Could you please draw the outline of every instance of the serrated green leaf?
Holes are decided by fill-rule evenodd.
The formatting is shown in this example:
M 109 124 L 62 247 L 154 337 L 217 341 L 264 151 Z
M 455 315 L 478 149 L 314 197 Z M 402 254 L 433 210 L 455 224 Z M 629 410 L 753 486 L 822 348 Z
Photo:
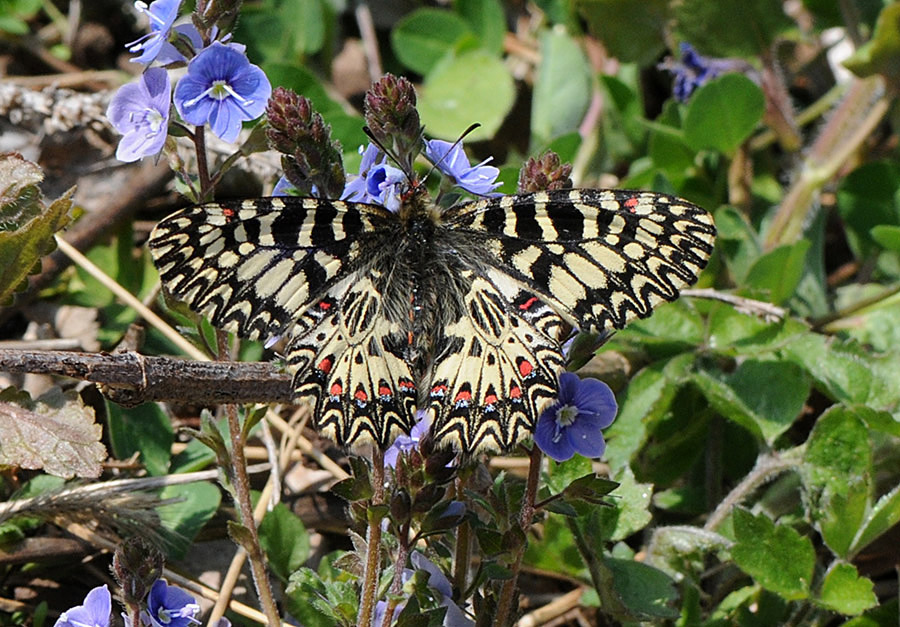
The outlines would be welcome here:
M 775 525 L 764 513 L 756 516 L 746 510 L 739 508 L 734 510 L 733 521 L 736 542 L 731 551 L 731 555 L 738 566 L 764 587 L 787 600 L 798 600 L 808 598 L 815 565 L 815 552 L 810 540 L 786 525 Z
M 309 568 L 304 567 L 291 574 L 288 586 L 285 592 L 285 603 L 291 615 L 295 617 L 304 625 L 311 627 L 332 627 L 339 623 L 339 616 L 334 612 L 329 604 L 323 602 L 326 595 L 326 585 L 317 573 Z
M 760 88 L 748 78 L 740 74 L 725 74 L 700 87 L 692 96 L 685 116 L 683 128 L 686 143 L 694 150 L 713 149 L 730 156 L 749 137 L 759 124 L 765 111 L 765 98 Z
M 541 59 L 534 85 L 531 122 L 532 146 L 545 145 L 558 136 L 577 130 L 589 106 L 592 92 L 592 71 L 582 50 L 575 40 L 564 31 L 549 30 L 545 32 L 540 39 Z
M 58 388 L 53 388 L 33 402 L 27 394 L 17 393 L 14 388 L 8 388 L 0 392 L 0 465 L 29 469 L 41 469 L 50 474 L 66 478 L 78 477 L 91 478 L 99 477 L 102 471 L 101 463 L 107 459 L 106 449 L 101 441 L 102 429 L 95 421 L 94 409 L 84 404 L 75 392 L 64 393 Z
M 863 518 L 872 495 L 873 461 L 867 427 L 862 415 L 876 412 L 866 407 L 850 408 L 838 405 L 829 409 L 817 420 L 805 448 L 801 472 L 809 497 L 813 520 L 824 519 L 822 529 L 823 537 L 834 552 L 840 556 L 847 557 L 851 544 Z
M 391 45 L 398 59 L 408 68 L 422 75 L 426 75 L 465 38 L 475 36 L 464 19 L 449 11 L 429 8 L 421 8 L 407 15 L 397 23 L 391 32 Z
M 451 141 L 457 139 L 464 130 L 475 121 L 482 125 L 467 136 L 467 142 L 489 139 L 494 136 L 513 104 L 515 95 L 514 83 L 507 67 L 500 59 L 480 49 L 476 49 L 450 56 L 436 66 L 426 77 L 425 84 L 419 89 L 418 110 L 429 135 Z
M 676 23 L 675 28 L 680 40 L 691 43 L 702 54 L 715 57 L 741 56 L 751 58 L 756 58 L 769 53 L 774 41 L 781 35 L 796 26 L 786 14 L 781 0 L 720 0 L 716 2 L 705 0 L 684 0 L 672 6 Z
M 626 63 L 633 63 L 646 66 L 656 61 L 665 49 L 665 29 L 670 18 L 669 3 L 664 0 L 578 0 L 577 8 L 588 24 L 588 30 L 602 42 L 611 55 Z
M 171 454 L 171 449 L 174 438 L 174 432 L 168 417 L 156 403 L 146 403 L 128 409 L 110 402 L 107 407 L 110 442 L 115 457 L 119 459 L 128 459 L 135 453 L 140 453 L 140 461 L 152 476 L 161 476 L 168 473 Z
M 853 565 L 846 563 L 836 563 L 826 574 L 817 601 L 826 608 L 847 615 L 858 615 L 878 604 L 878 600 L 873 590 L 873 583 L 870 579 L 860 576 Z
M 610 494 L 608 501 L 613 504 L 612 508 L 595 508 L 593 515 L 604 520 L 603 528 L 609 531 L 602 538 L 614 542 L 622 540 L 645 528 L 653 518 L 649 510 L 653 493 L 653 484 L 637 482 L 630 467 L 624 467 L 613 477 L 620 483 Z
M 303 523 L 297 515 L 292 512 L 290 508 L 279 502 L 271 511 L 267 512 L 259 528 L 260 543 L 267 556 L 268 564 L 276 575 L 285 581 L 289 579 L 292 573 L 301 567 L 308 558 L 310 549 L 309 536 Z
M 13 153 L 0 156 L 0 305 L 9 303 L 13 294 L 25 287 L 28 274 L 38 271 L 40 258 L 55 249 L 54 235 L 67 224 L 73 190 L 71 190 L 48 206 L 44 206 L 37 185 L 43 177 L 40 167 Z

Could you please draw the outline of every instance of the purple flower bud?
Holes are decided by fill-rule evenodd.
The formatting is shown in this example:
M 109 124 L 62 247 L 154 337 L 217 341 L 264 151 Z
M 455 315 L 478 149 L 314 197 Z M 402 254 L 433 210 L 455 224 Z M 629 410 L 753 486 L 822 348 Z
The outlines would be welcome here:
M 558 155 L 552 151 L 548 151 L 538 158 L 529 158 L 520 170 L 517 188 L 519 193 L 565 189 L 573 188 L 573 183 L 570 177 L 572 169 L 571 164 L 562 164 Z

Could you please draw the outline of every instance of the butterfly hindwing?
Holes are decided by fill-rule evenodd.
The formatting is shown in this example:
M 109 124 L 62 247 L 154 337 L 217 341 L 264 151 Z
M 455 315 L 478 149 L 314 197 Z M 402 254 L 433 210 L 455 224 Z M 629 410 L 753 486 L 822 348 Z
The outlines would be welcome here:
M 520 289 L 499 272 L 491 271 L 482 277 L 466 271 L 470 286 L 465 298 L 464 314 L 440 333 L 430 393 L 430 405 L 435 415 L 433 434 L 438 445 L 450 446 L 469 455 L 489 450 L 505 452 L 532 434 L 537 414 L 545 403 L 556 395 L 556 378 L 565 363 L 557 340 L 561 319 L 535 296 Z
M 653 308 L 662 302 L 676 299 L 681 289 L 695 282 L 711 253 L 716 231 L 711 216 L 703 209 L 678 198 L 651 192 L 583 189 L 531 193 L 476 201 L 447 214 L 446 226 L 483 241 L 484 260 L 538 295 L 575 327 L 583 331 L 600 332 L 622 328 L 632 320 L 649 316 Z
M 399 434 L 410 432 L 415 408 L 416 388 L 408 366 L 402 358 L 403 332 L 384 316 L 381 292 L 370 276 L 354 277 L 351 285 L 338 284 L 320 301 L 313 306 L 295 324 L 286 356 L 289 369 L 296 373 L 294 380 L 295 396 L 312 401 L 314 421 L 321 434 L 350 447 L 373 442 L 385 449 Z

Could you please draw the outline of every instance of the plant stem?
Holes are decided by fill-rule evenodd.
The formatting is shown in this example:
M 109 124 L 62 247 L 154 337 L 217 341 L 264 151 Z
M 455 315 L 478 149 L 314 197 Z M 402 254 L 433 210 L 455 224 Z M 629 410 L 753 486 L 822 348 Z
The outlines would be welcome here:
M 535 510 L 535 504 L 539 480 L 542 457 L 542 451 L 534 444 L 531 450 L 529 470 L 522 507 L 519 518 L 519 525 L 525 538 L 531 526 Z M 527 542 L 523 541 L 517 549 L 512 566 L 512 577 L 505 581 L 502 587 L 498 604 L 498 609 L 494 624 L 503 627 L 509 623 L 512 610 L 513 599 L 517 586 L 517 582 Z
M 471 553 L 470 526 L 467 520 L 464 520 L 462 524 L 457 528 L 455 541 L 453 567 L 453 582 L 456 589 L 462 591 L 467 589 L 467 578 Z M 468 476 L 464 477 L 458 477 L 454 484 L 455 490 L 455 498 L 463 502 L 464 490 Z
M 238 415 L 238 407 L 233 404 L 228 404 L 223 406 L 227 419 L 232 447 L 231 455 L 232 459 L 231 467 L 225 470 L 230 476 L 234 491 L 234 496 L 238 509 L 241 524 L 247 529 L 250 539 L 249 546 L 243 547 L 247 552 L 256 589 L 261 607 L 266 615 L 268 625 L 280 625 L 280 617 L 274 600 L 262 550 L 259 541 L 258 529 L 254 519 L 249 478 L 244 451 L 244 435 Z M 227 359 L 227 334 L 219 329 L 216 333 L 219 359 Z
M 207 158 L 205 146 L 205 127 L 198 126 L 193 136 L 197 158 L 197 167 L 200 186 L 200 202 L 207 202 L 213 199 L 213 186 L 210 178 Z
M 770 481 L 777 475 L 783 472 L 797 468 L 802 449 L 796 448 L 782 454 L 767 454 L 760 457 L 754 468 L 719 504 L 709 518 L 704 526 L 704 530 L 713 531 L 717 529 L 736 506 L 742 502 L 758 487 Z
M 381 517 L 374 515 L 371 506 L 367 511 L 366 559 L 362 582 L 362 594 L 357 623 L 359 627 L 371 627 L 373 620 L 378 582 L 380 571 Z M 376 448 L 373 458 L 372 480 L 373 494 L 371 505 L 375 506 L 384 504 L 384 452 Z

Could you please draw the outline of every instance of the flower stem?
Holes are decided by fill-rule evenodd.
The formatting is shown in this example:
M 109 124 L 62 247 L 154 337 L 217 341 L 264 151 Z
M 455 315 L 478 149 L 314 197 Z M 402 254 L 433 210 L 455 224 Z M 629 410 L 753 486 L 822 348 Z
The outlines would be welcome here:
M 238 415 L 238 407 L 233 404 L 226 404 L 224 408 L 227 420 L 232 447 L 232 463 L 230 468 L 224 470 L 230 474 L 241 524 L 248 530 L 250 542 L 244 548 L 247 552 L 256 589 L 261 607 L 266 615 L 268 625 L 280 625 L 280 617 L 274 600 L 262 550 L 260 546 L 257 526 L 254 518 L 249 478 L 244 451 L 244 435 Z M 219 360 L 228 359 L 227 334 L 219 329 L 216 333 Z
M 213 187 L 209 172 L 207 156 L 205 146 L 205 127 L 201 126 L 197 126 L 193 136 L 197 158 L 197 164 L 198 176 L 200 184 L 200 202 L 207 202 L 212 200 L 213 192 Z
M 529 470 L 522 508 L 519 518 L 519 524 L 525 538 L 531 526 L 535 510 L 535 504 L 538 487 L 542 457 L 542 452 L 538 446 L 533 445 L 531 450 Z M 517 586 L 518 577 L 527 544 L 524 540 L 517 549 L 512 568 L 512 577 L 505 581 L 502 587 L 498 604 L 498 609 L 494 624 L 503 627 L 509 623 L 512 610 L 513 599 Z
M 361 627 L 371 627 L 373 620 L 377 589 L 380 571 L 381 523 L 382 518 L 373 514 L 371 506 L 367 511 L 368 520 L 365 569 L 363 574 L 361 600 L 357 623 Z M 375 506 L 384 504 L 384 453 L 376 447 L 373 457 L 372 481 L 373 493 L 371 505 Z

